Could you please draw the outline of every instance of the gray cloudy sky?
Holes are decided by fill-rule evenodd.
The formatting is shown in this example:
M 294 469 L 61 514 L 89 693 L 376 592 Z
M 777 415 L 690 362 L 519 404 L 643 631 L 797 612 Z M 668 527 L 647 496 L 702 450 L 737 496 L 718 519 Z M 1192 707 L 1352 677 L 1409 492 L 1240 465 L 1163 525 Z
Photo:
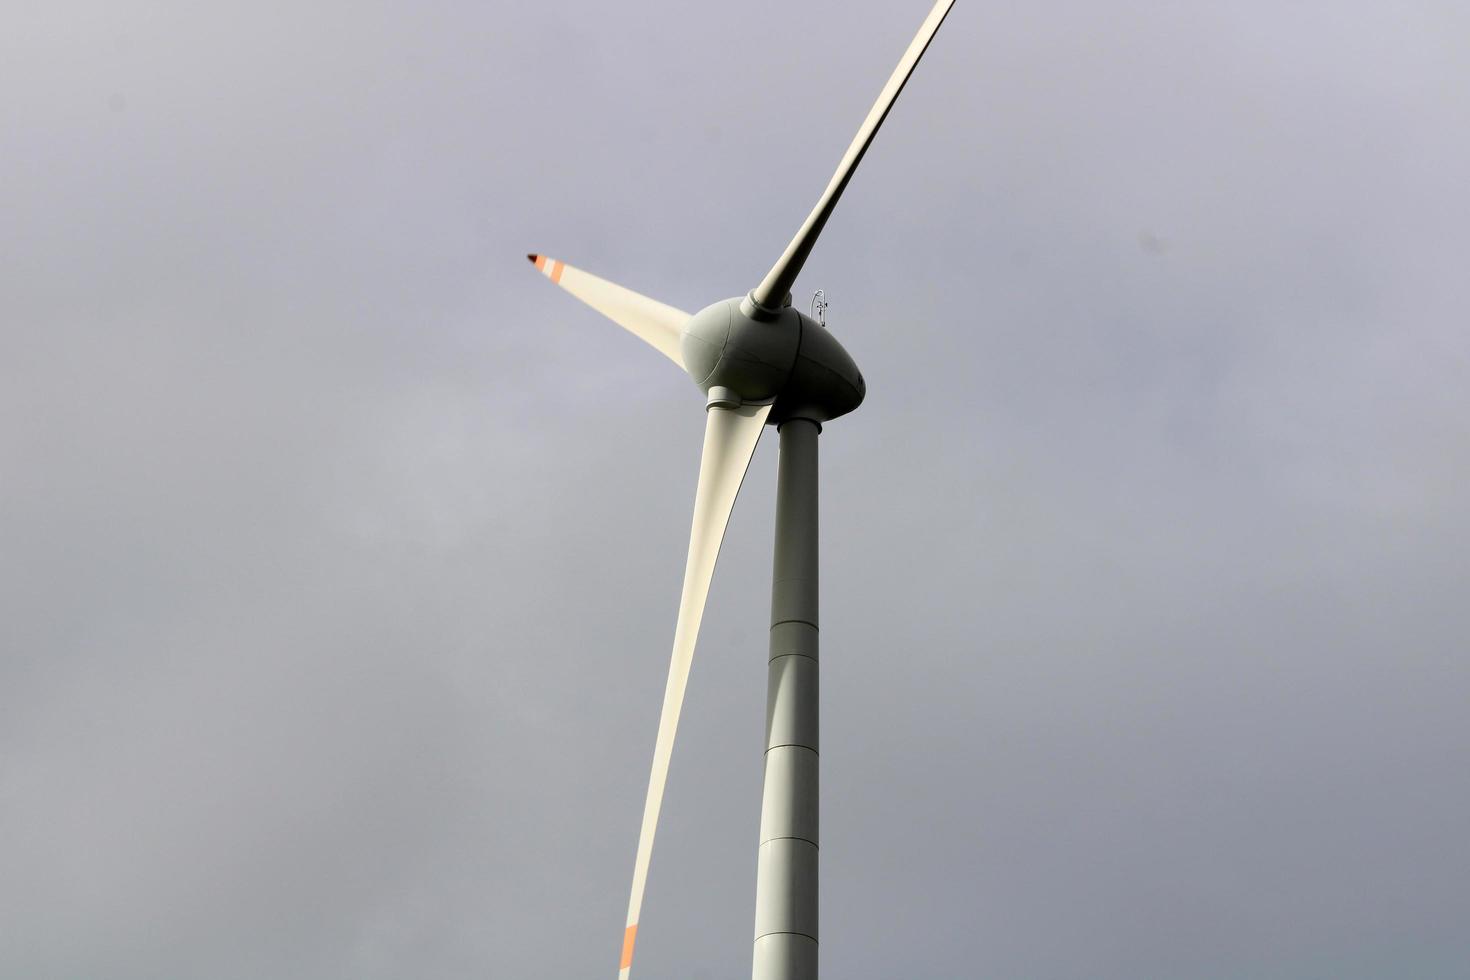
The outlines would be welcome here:
M 675 608 L 703 421 L 699 392 L 661 358 L 532 274 L 522 254 L 541 250 L 689 310 L 752 287 L 803 217 L 927 8 L 927 0 L 877 3 L 62 3 L 5 5 L 0 39 L 0 977 L 28 980 L 352 980 L 612 977 Z M 1470 15 L 1462 2 L 992 3 L 960 0 L 847 193 L 796 290 L 827 289 L 831 324 L 866 372 L 869 401 L 824 435 L 823 958 L 828 976 L 1034 980 L 1459 978 L 1470 970 L 1470 504 L 1470 275 Z M 714 582 L 643 915 L 639 976 L 719 980 L 749 975 L 775 451 L 758 451 Z

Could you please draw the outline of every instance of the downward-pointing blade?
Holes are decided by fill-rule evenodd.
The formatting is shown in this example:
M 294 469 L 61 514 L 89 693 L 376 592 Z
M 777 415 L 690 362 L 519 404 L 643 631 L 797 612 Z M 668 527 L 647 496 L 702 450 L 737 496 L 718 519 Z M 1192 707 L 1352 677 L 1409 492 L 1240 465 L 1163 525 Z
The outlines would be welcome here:
M 785 295 L 789 291 L 843 191 L 912 72 L 952 6 L 955 0 L 938 0 L 921 26 L 918 33 L 904 54 L 863 123 L 818 202 L 781 257 L 752 294 L 756 304 L 769 310 L 779 309 Z
M 737 408 L 711 407 L 708 412 L 687 561 L 668 677 L 653 758 L 632 883 L 619 977 L 624 980 L 629 976 L 647 874 L 671 756 L 698 632 L 718 552 L 740 487 L 772 406 L 743 405 Z
M 662 352 L 682 369 L 681 338 L 682 327 L 690 318 L 689 314 L 549 257 L 532 253 L 526 256 L 544 275 L 582 301 Z

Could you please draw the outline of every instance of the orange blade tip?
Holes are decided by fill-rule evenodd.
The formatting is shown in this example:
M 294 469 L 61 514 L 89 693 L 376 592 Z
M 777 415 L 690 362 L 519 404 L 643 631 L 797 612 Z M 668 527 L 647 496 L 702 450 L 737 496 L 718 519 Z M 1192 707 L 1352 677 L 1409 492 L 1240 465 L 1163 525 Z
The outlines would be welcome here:
M 626 928 L 625 933 L 623 949 L 621 958 L 620 969 L 628 969 L 631 965 L 636 935 L 638 926 L 635 924 Z

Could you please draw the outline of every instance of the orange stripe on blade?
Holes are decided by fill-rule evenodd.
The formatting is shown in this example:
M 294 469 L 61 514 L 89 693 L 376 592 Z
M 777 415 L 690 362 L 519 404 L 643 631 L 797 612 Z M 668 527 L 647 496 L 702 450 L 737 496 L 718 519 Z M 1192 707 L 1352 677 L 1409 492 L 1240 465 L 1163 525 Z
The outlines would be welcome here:
M 551 281 L 555 284 L 559 284 L 561 278 L 565 267 L 564 263 L 558 260 L 553 260 L 550 275 Z
M 534 260 L 535 267 L 539 270 L 543 270 L 547 260 L 545 256 L 537 255 Z
M 628 969 L 631 965 L 637 929 L 637 924 L 626 927 L 625 935 L 620 967 L 620 969 Z

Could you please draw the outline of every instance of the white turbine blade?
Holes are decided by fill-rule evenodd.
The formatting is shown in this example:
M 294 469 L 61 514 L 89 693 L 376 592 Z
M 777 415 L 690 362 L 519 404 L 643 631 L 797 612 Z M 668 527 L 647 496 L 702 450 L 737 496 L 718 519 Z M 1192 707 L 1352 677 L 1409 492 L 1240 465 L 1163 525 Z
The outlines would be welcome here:
M 887 82 L 840 163 L 829 184 L 804 224 L 787 247 L 784 253 L 752 294 L 756 304 L 770 310 L 779 309 L 785 296 L 790 289 L 842 193 L 889 111 L 953 4 L 955 0 L 938 0 Z
M 641 338 L 667 356 L 682 369 L 684 365 L 681 352 L 680 339 L 683 326 L 690 318 L 689 314 L 549 257 L 531 253 L 526 257 L 550 280 L 630 332 Z
M 709 407 L 688 554 L 668 677 L 656 742 L 634 869 L 619 976 L 623 980 L 629 976 L 650 859 L 672 751 L 699 628 L 716 560 L 734 502 L 772 406 Z

